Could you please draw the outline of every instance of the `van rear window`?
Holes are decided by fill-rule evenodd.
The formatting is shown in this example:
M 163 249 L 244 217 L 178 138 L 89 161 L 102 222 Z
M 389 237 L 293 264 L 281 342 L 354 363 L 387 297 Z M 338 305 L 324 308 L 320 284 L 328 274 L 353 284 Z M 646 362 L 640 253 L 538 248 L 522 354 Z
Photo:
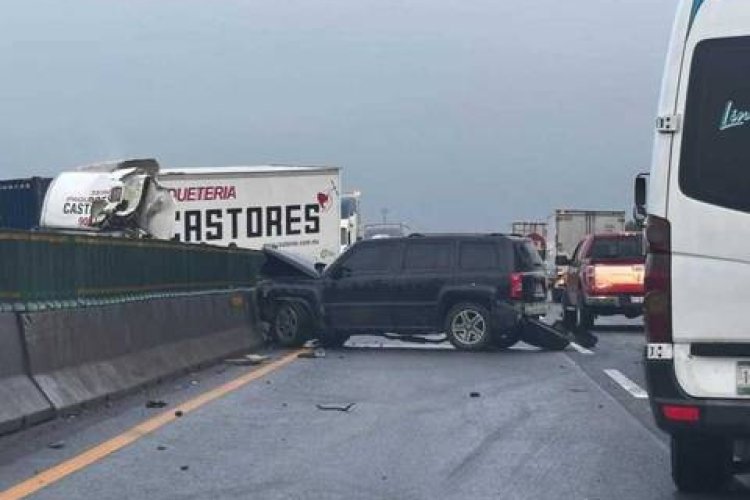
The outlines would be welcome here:
M 686 105 L 679 177 L 680 188 L 685 195 L 704 202 L 750 213 L 750 37 L 705 40 L 699 43 L 694 52 Z

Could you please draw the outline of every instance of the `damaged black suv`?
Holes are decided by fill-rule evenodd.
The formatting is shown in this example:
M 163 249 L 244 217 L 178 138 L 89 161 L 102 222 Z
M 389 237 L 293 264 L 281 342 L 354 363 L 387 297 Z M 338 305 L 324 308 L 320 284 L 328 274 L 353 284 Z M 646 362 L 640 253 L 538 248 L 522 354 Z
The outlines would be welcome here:
M 509 347 L 519 341 L 521 320 L 527 316 L 537 317 L 546 314 L 546 283 L 543 263 L 530 241 L 521 237 L 496 234 L 463 234 L 459 235 L 412 235 L 408 237 L 367 240 L 355 244 L 322 272 L 292 255 L 273 248 L 264 249 L 267 259 L 261 272 L 263 279 L 258 287 L 259 306 L 262 320 L 270 324 L 273 336 L 284 346 L 297 346 L 316 337 L 325 347 L 341 346 L 350 336 L 359 334 L 376 335 L 392 334 L 407 337 L 424 334 L 443 333 L 456 348 L 467 350 Z

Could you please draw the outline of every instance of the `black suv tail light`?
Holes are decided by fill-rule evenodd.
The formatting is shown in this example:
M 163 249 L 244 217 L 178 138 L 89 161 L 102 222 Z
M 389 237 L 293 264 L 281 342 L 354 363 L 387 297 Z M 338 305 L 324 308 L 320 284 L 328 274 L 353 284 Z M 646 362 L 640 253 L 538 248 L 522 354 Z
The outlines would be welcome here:
M 523 273 L 512 273 L 510 276 L 510 298 L 513 299 L 519 300 L 523 298 Z
M 671 229 L 669 220 L 653 216 L 648 216 L 646 224 L 646 260 L 644 284 L 645 288 L 644 315 L 647 341 L 654 343 L 672 343 L 671 251 Z

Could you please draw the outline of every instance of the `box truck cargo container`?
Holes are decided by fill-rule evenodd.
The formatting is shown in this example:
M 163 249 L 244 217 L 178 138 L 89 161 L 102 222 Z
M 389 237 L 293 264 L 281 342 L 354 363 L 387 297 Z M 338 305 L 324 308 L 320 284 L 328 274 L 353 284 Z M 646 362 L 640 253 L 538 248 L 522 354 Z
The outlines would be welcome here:
M 338 167 L 269 165 L 228 167 L 163 169 L 159 175 L 159 182 L 170 189 L 177 204 L 174 227 L 174 239 L 190 243 L 207 243 L 217 245 L 234 245 L 245 248 L 260 249 L 265 245 L 272 245 L 280 249 L 298 254 L 314 262 L 331 263 L 340 252 L 340 171 Z
M 39 224 L 41 210 L 45 195 L 52 179 L 40 177 L 31 177 L 33 178 L 4 180 L 0 181 L 0 228 L 26 230 L 36 228 Z

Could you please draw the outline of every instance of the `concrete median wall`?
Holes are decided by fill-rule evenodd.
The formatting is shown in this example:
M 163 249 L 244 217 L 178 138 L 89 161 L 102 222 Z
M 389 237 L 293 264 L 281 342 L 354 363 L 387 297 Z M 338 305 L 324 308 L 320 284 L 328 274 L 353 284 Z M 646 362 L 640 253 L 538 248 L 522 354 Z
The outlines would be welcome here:
M 21 335 L 16 315 L 11 313 L 0 313 L 0 434 L 11 432 L 19 429 L 25 425 L 37 423 L 44 420 L 53 418 L 54 411 L 50 403 L 28 375 L 25 365 L 25 358 Z
M 237 293 L 222 293 L 149 300 L 89 308 L 21 313 L 22 332 L 28 356 L 30 374 L 57 411 L 65 411 L 85 404 L 131 391 L 145 384 L 207 364 L 235 353 L 260 346 L 263 342 L 249 292 Z

